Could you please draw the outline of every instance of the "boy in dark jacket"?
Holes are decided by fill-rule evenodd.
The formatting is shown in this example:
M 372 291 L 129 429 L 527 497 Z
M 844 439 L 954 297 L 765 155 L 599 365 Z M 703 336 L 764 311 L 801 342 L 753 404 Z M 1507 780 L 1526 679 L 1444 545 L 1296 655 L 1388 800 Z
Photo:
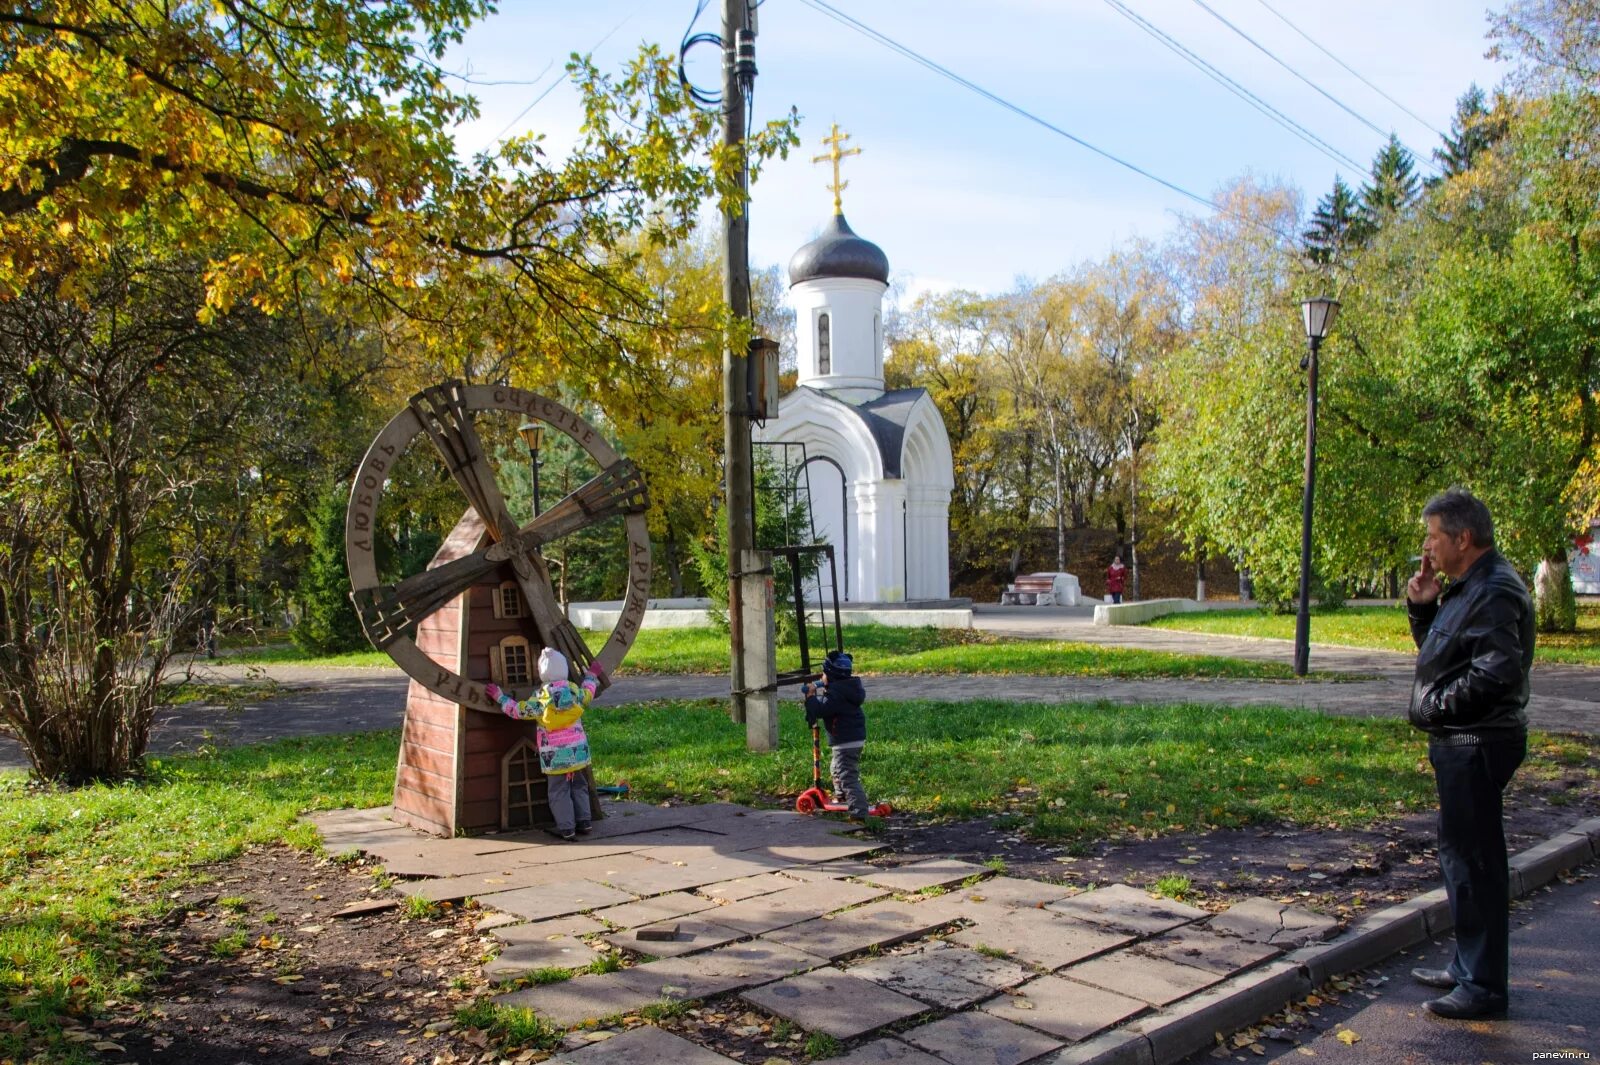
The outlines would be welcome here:
M 851 656 L 844 651 L 829 651 L 824 662 L 822 683 L 803 685 L 807 725 L 814 725 L 820 720 L 828 733 L 831 752 L 830 768 L 836 801 L 847 805 L 851 818 L 865 819 L 871 811 L 860 776 L 860 763 L 866 737 L 866 722 L 862 706 L 865 700 L 865 690 L 860 680 L 852 675 L 853 663 Z

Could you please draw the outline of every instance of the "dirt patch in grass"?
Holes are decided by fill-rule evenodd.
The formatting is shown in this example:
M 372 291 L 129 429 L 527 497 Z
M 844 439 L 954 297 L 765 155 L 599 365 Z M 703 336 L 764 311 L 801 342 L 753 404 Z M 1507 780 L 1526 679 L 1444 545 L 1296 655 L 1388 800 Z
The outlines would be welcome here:
M 350 903 L 398 898 L 391 890 L 378 889 L 371 870 L 276 847 L 259 849 L 210 870 L 214 883 L 183 895 L 183 907 L 147 933 L 165 940 L 166 971 L 143 1002 L 117 1004 L 91 1028 L 95 1039 L 118 1044 L 126 1053 L 105 1052 L 105 1059 L 192 1065 L 253 1061 L 282 1065 L 338 1060 L 407 1065 L 422 1062 L 476 1060 L 481 1051 L 450 1030 L 456 1009 L 470 1001 L 483 982 L 479 958 L 487 948 L 474 930 L 476 912 L 442 908 L 435 917 L 418 919 L 397 908 L 351 919 L 334 915 Z
M 1297 901 L 1342 920 L 1361 910 L 1408 899 L 1438 886 L 1434 811 L 1407 814 L 1371 827 L 1277 825 L 1168 835 L 1153 839 L 1066 845 L 1033 842 L 1005 827 L 1005 819 L 994 817 L 958 823 L 919 825 L 890 820 L 882 833 L 899 863 L 920 855 L 949 855 L 977 862 L 1000 860 L 1008 874 L 1087 887 L 1121 883 L 1152 888 L 1168 877 L 1167 894 L 1181 877 L 1189 882 L 1183 900 L 1217 911 L 1253 895 Z M 1505 822 L 1510 854 L 1531 847 L 1585 819 L 1600 816 L 1600 756 L 1592 749 L 1584 765 L 1523 767 L 1506 795 Z

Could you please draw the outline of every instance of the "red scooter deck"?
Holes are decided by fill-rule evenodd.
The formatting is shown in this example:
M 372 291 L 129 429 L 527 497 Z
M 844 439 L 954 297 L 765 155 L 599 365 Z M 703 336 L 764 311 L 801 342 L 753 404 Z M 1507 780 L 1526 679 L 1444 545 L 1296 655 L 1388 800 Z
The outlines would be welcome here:
M 803 813 L 825 812 L 848 813 L 848 805 L 832 801 L 827 791 L 823 789 L 820 767 L 820 727 L 814 723 L 812 727 L 813 747 L 813 785 L 797 797 L 795 805 L 797 811 Z M 883 817 L 890 815 L 894 810 L 889 802 L 880 802 L 868 808 L 869 816 Z

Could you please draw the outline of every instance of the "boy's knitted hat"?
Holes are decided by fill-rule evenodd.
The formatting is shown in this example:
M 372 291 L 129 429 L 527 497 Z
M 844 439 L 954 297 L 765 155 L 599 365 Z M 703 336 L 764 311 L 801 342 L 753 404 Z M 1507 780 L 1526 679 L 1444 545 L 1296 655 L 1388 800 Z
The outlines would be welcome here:
M 825 657 L 823 668 L 825 674 L 837 676 L 850 676 L 853 668 L 853 659 L 849 653 L 841 650 L 828 651 Z
M 547 684 L 569 679 L 570 674 L 567 659 L 561 652 L 553 648 L 547 647 L 541 651 L 538 661 L 538 668 L 541 681 Z

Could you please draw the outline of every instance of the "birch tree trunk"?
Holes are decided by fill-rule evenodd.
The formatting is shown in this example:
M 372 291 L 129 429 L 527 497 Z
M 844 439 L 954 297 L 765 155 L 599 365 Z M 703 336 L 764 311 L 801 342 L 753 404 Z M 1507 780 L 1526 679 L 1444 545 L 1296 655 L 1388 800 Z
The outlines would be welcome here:
M 1571 632 L 1576 630 L 1577 606 L 1567 558 L 1563 555 L 1546 557 L 1536 569 L 1534 577 L 1534 590 L 1537 628 L 1542 632 Z

